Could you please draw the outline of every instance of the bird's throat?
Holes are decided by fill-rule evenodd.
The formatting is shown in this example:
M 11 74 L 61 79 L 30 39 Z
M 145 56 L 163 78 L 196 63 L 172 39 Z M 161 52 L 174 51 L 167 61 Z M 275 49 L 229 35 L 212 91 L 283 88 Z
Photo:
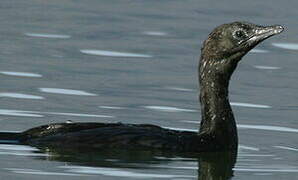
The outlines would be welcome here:
M 229 102 L 228 89 L 229 83 L 229 79 L 214 78 L 210 77 L 211 78 L 200 79 L 200 95 L 201 111 L 202 117 L 200 129 L 200 134 L 209 134 L 213 136 L 218 141 L 225 142 L 229 146 L 237 146 L 238 139 L 236 125 L 233 113 Z

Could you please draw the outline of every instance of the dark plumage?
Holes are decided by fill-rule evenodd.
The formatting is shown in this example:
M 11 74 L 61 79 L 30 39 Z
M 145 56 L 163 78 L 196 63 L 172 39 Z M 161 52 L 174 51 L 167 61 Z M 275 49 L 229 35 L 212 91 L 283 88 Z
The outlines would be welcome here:
M 61 123 L 45 125 L 28 130 L 18 134 L 11 134 L 7 133 L 0 135 L 4 139 L 10 140 L 14 139 L 23 144 L 27 144 L 39 147 L 89 148 L 96 149 L 111 148 L 161 150 L 185 152 L 219 151 L 232 150 L 237 149 L 238 141 L 236 125 L 228 97 L 228 87 L 230 78 L 238 63 L 245 54 L 261 42 L 271 36 L 281 33 L 284 29 L 280 26 L 259 26 L 254 24 L 243 22 L 235 22 L 228 24 L 224 24 L 214 29 L 203 44 L 199 67 L 200 99 L 202 111 L 202 119 L 199 133 L 171 130 L 162 128 L 158 126 L 142 124 L 125 124 L 117 123 L 113 124 L 99 123 Z

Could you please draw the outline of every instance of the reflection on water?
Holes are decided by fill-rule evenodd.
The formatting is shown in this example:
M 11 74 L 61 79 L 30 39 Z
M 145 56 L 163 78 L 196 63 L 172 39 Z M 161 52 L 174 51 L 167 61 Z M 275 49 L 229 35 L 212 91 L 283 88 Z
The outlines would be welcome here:
M 62 39 L 67 39 L 71 37 L 70 35 L 66 35 L 50 34 L 34 33 L 25 33 L 26 36 L 32 37 L 47 38 Z
M 51 175 L 58 176 L 85 176 L 87 175 L 80 174 L 70 173 L 66 173 L 52 172 L 44 171 L 33 169 L 16 168 L 5 168 L 5 170 L 12 171 L 13 173 L 22 174 L 38 175 L 42 175 L 51 176 Z
M 230 106 L 235 106 L 246 107 L 259 108 L 263 108 L 268 109 L 266 108 L 271 108 L 271 106 L 258 104 L 246 103 L 234 102 L 229 103 L 232 105 Z
M 144 31 L 143 34 L 151 36 L 165 36 L 169 34 L 165 32 L 155 31 Z
M 285 173 L 298 172 L 298 169 L 281 169 L 279 168 L 273 169 L 265 168 L 267 169 L 257 168 L 246 169 L 244 168 L 234 168 L 235 171 L 250 172 L 283 172 Z
M 137 178 L 147 179 L 148 178 L 159 178 L 157 179 L 164 178 L 170 179 L 177 178 L 193 178 L 196 176 L 184 175 L 173 175 L 146 173 L 145 171 L 144 173 L 132 172 L 134 171 L 130 169 L 118 168 L 114 168 L 100 167 L 102 168 L 96 167 L 76 166 L 65 166 L 60 168 L 66 168 L 68 172 L 77 173 L 95 174 L 100 175 L 116 177 L 120 177 Z
M 243 124 L 237 124 L 237 127 L 240 129 L 248 129 L 265 130 L 272 131 L 287 132 L 298 133 L 298 129 L 286 127 L 278 126 L 262 125 L 255 125 L 249 124 L 251 125 Z M 182 121 L 188 123 L 198 124 L 201 122 L 197 121 Z M 188 129 L 191 130 L 193 129 Z
M 272 45 L 277 47 L 280 48 L 291 50 L 298 50 L 298 44 L 296 43 L 272 43 Z
M 87 96 L 96 96 L 96 94 L 91 93 L 79 90 L 68 89 L 54 88 L 40 88 L 38 89 L 42 92 L 50 93 L 59 94 L 72 95 Z
M 207 179 L 219 179 L 226 180 L 233 176 L 233 169 L 236 159 L 236 153 L 234 152 L 208 153 L 196 154 L 175 154 L 156 151 L 133 151 L 117 150 L 97 151 L 95 152 L 90 149 L 76 149 L 42 148 L 41 152 L 45 152 L 48 156 L 32 156 L 32 158 L 37 159 L 54 161 L 67 162 L 67 165 L 57 167 L 63 172 L 44 172 L 40 170 L 30 170 L 14 168 L 5 168 L 8 170 L 18 173 L 38 174 L 42 173 L 46 174 L 51 173 L 57 173 L 63 175 L 62 173 L 94 175 L 100 175 L 116 177 L 143 178 L 164 178 L 169 179 L 180 178 L 206 180 Z M 168 173 L 160 173 L 162 168 Z M 198 169 L 198 177 L 194 175 Z M 189 175 L 188 171 L 192 171 L 193 175 Z M 29 149 L 23 149 L 26 151 Z M 40 153 L 37 150 L 36 153 Z
M 298 151 L 298 149 L 296 148 L 283 146 L 272 146 L 276 148 L 283 149 L 293 151 Z
M 256 147 L 254 147 L 243 145 L 239 145 L 239 149 L 240 151 L 243 150 L 248 150 L 255 151 L 259 151 L 260 149 Z
M 30 112 L 30 113 L 25 111 L 13 110 L 4 109 L 0 109 L 0 115 L 13 116 L 28 117 L 44 117 L 43 115 L 35 114 Z
M 0 71 L 0 74 L 12 76 L 28 77 L 42 77 L 42 75 L 34 73 L 24 72 L 20 72 L 6 71 Z
M 234 172 L 250 172 L 257 176 L 268 175 L 272 175 L 269 173 L 298 173 L 298 167 L 278 164 L 262 164 L 267 159 L 279 159 L 276 155 L 272 154 L 254 153 L 250 151 L 258 152 L 258 149 L 247 146 L 240 146 L 238 154 L 238 162 L 235 167 L 237 156 L 237 152 L 223 152 L 201 153 L 197 154 L 189 153 L 174 153 L 155 151 L 129 151 L 116 149 L 110 150 L 94 151 L 91 149 L 71 149 L 54 147 L 43 147 L 39 149 L 33 147 L 20 145 L 6 145 L 2 144 L 0 147 L 0 155 L 20 156 L 24 156 L 40 160 L 61 162 L 66 164 L 57 166 L 49 170 L 27 168 L 9 167 L 3 169 L 19 174 L 46 175 L 73 176 L 86 176 L 100 175 L 112 177 L 133 178 L 141 178 L 145 179 L 149 178 L 168 179 L 192 179 L 205 180 L 210 179 L 223 180 L 227 180 L 233 177 Z M 283 149 L 282 145 L 275 147 Z
M 266 50 L 260 49 L 253 48 L 255 49 L 250 50 L 250 53 L 267 53 L 270 51 Z
M 185 92 L 189 91 L 187 92 L 197 91 L 193 89 L 189 89 L 180 87 L 174 87 L 166 86 L 168 87 L 163 87 L 166 89 L 180 91 L 187 91 Z
M 151 55 L 141 54 L 134 53 L 120 52 L 113 51 L 99 50 L 88 49 L 84 49 L 79 51 L 83 52 L 82 53 L 90 55 L 106 56 L 111 57 L 122 57 L 139 58 L 149 58 L 153 57 Z
M 0 150 L 7 150 L 22 151 L 35 151 L 39 150 L 37 148 L 25 145 L 12 145 L 4 144 L 0 144 Z
M 110 106 L 99 106 L 99 108 L 108 109 L 119 109 L 117 110 L 122 109 L 127 109 L 124 107 Z
M 196 110 L 187 109 L 174 107 L 164 106 L 144 106 L 144 108 L 154 110 L 165 112 L 196 112 Z
M 113 118 L 114 116 L 107 115 L 93 114 L 86 114 L 78 113 L 60 112 L 49 112 L 33 111 L 15 110 L 4 109 L 0 109 L 0 115 L 13 116 L 33 117 L 43 117 L 45 116 L 41 114 L 59 115 L 66 116 L 71 116 L 86 117 L 90 117 L 107 118 Z
M 281 67 L 277 67 L 267 66 L 255 65 L 257 66 L 253 66 L 258 69 L 270 70 L 274 70 L 281 69 Z
M 8 97 L 13 98 L 28 99 L 44 99 L 44 97 L 33 95 L 18 93 L 0 93 L 0 97 Z
M 298 129 L 286 127 L 275 126 L 261 125 L 253 125 L 239 124 L 241 125 L 237 125 L 237 127 L 247 129 L 254 129 L 265 130 L 274 131 L 287 132 L 291 132 L 298 133 Z

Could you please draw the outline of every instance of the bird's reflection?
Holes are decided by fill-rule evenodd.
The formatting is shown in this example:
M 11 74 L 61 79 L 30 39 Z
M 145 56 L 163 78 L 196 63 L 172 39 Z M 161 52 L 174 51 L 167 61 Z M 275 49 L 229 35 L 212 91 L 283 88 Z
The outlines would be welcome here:
M 182 153 L 169 153 L 154 151 L 111 150 L 95 151 L 91 149 L 79 149 L 47 148 L 43 148 L 40 150 L 47 153 L 51 156 L 43 157 L 37 157 L 40 159 L 55 161 L 66 162 L 71 165 L 77 166 L 75 165 L 94 167 L 124 168 L 145 168 L 159 167 L 157 165 L 168 165 L 171 161 L 175 161 L 175 159 L 190 159 L 198 164 L 198 180 L 227 180 L 232 178 L 233 174 L 233 168 L 235 164 L 237 156 L 237 152 L 217 152 L 194 154 Z
M 237 154 L 237 152 L 220 152 L 216 153 L 208 153 L 204 154 L 199 157 L 198 158 L 199 166 L 198 170 L 199 170 L 198 176 L 198 180 L 226 180 L 230 179 L 233 175 L 233 170 L 232 170 L 236 162 Z

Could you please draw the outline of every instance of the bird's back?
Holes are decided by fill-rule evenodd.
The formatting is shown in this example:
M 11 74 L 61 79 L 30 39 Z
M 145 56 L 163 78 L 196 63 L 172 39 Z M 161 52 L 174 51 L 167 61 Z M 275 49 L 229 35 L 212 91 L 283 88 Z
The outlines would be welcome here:
M 66 147 L 89 148 L 101 149 L 110 148 L 140 149 L 154 149 L 161 150 L 166 149 L 176 151 L 191 151 L 193 139 L 199 135 L 193 132 L 179 131 L 162 128 L 158 126 L 145 124 L 130 124 L 114 123 L 110 124 L 104 123 L 58 123 L 56 124 L 50 124 L 30 129 L 20 134 L 20 138 L 19 139 L 21 143 L 37 146 L 57 147 L 61 146 Z

